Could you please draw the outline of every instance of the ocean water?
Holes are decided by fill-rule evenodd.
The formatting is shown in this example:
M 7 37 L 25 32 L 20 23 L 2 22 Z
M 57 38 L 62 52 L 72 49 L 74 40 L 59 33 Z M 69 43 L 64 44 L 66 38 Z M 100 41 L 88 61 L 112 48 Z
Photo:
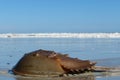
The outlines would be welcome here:
M 24 54 L 32 51 L 40 49 L 51 50 L 62 53 L 69 54 L 69 56 L 81 59 L 96 61 L 98 66 L 103 66 L 120 68 L 120 38 L 0 38 L 0 80 L 119 80 L 120 78 L 120 74 L 119 72 L 120 70 L 114 72 L 104 73 L 94 73 L 87 75 L 80 75 L 76 77 L 72 77 L 56 78 L 50 78 L 52 77 L 44 78 L 26 77 L 18 76 L 14 75 L 10 72 L 9 72 Z

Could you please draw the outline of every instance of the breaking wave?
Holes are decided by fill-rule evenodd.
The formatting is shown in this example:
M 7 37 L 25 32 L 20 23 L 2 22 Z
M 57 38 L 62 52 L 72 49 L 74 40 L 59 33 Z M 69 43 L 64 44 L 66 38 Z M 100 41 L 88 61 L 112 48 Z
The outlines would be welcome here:
M 0 34 L 0 38 L 120 38 L 120 33 L 7 33 L 5 34 Z

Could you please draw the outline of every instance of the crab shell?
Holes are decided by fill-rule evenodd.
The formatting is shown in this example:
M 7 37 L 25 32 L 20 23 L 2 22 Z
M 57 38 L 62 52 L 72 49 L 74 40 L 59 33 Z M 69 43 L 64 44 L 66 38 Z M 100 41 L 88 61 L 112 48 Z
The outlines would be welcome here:
M 41 50 L 42 49 L 38 50 L 25 54 L 16 65 L 12 70 L 14 74 L 22 75 L 26 76 L 31 75 L 56 75 L 71 74 L 77 74 L 82 73 L 86 71 L 92 71 L 94 66 L 96 63 L 91 62 L 88 60 L 81 60 L 77 58 L 72 58 L 70 57 L 66 54 L 57 53 L 53 51 Z

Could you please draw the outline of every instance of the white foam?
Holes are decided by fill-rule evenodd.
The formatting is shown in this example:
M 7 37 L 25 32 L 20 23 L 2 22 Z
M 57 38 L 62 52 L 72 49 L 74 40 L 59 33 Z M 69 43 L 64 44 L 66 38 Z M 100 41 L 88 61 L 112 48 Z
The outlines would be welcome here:
M 0 34 L 0 38 L 120 38 L 120 33 L 7 33 L 5 34 Z

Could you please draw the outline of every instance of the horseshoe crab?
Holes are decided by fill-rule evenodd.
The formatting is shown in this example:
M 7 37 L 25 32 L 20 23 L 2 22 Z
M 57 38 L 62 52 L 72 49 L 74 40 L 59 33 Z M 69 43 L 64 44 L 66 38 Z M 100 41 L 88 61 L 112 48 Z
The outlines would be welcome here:
M 77 58 L 72 58 L 67 55 L 69 54 L 63 54 L 52 51 L 44 50 L 39 49 L 41 50 L 38 50 L 25 54 L 15 66 L 14 66 L 12 70 L 14 74 L 22 75 L 26 76 L 33 75 L 31 76 L 45 75 L 49 75 L 54 76 L 52 75 L 63 76 L 65 74 L 78 74 L 83 73 L 87 71 L 103 71 L 107 70 L 107 68 L 103 69 L 104 68 L 100 69 L 102 68 L 96 69 L 95 65 L 96 63 L 97 62 L 92 62 L 88 60 L 81 60 Z

